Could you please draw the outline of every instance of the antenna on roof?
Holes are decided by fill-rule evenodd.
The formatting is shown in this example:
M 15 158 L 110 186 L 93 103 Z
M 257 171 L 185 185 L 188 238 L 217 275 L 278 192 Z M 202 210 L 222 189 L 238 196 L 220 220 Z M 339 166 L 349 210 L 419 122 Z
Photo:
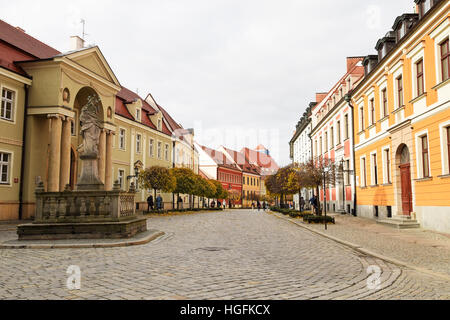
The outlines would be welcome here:
M 84 19 L 81 19 L 80 22 L 83 26 L 82 31 L 82 39 L 85 40 L 85 36 L 89 34 L 85 33 L 85 23 L 86 23 Z

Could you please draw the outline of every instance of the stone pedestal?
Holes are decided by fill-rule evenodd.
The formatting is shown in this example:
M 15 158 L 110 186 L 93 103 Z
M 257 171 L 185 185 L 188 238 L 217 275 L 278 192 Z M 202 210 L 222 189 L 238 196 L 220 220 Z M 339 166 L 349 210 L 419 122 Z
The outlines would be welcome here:
M 83 191 L 92 190 L 92 191 L 97 190 L 104 190 L 104 185 L 99 178 L 98 171 L 98 160 L 97 155 L 81 155 L 80 158 L 82 161 L 81 169 L 81 173 L 77 185 L 77 190 Z

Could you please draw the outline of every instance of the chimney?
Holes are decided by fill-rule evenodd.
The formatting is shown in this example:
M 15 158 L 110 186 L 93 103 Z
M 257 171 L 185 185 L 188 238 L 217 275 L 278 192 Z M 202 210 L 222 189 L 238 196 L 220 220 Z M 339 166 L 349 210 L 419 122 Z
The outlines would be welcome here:
M 347 62 L 347 72 L 349 72 L 358 62 L 363 60 L 365 58 L 363 57 L 348 57 L 346 58 Z
M 71 36 L 71 50 L 78 50 L 84 48 L 84 40 L 78 36 Z

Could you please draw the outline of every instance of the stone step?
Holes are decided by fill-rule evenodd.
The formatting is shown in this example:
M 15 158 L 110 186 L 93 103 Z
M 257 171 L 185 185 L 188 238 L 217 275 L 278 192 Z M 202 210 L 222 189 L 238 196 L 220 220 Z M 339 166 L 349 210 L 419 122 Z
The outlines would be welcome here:
M 416 220 L 408 219 L 395 218 L 391 218 L 389 219 L 383 219 L 377 220 L 377 223 L 380 224 L 392 227 L 399 229 L 418 228 L 420 228 L 420 224 Z

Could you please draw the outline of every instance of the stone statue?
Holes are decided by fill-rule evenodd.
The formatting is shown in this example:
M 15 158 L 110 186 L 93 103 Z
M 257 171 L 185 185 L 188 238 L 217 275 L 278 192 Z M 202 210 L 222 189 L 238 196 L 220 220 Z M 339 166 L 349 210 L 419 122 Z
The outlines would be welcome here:
M 97 96 L 88 96 L 86 105 L 81 108 L 80 119 L 80 134 L 83 140 L 81 145 L 77 149 L 79 152 L 79 157 L 81 161 L 81 173 L 77 185 L 77 190 L 98 190 L 103 188 L 104 186 L 100 180 L 98 174 L 98 163 L 99 153 L 98 148 L 101 129 L 101 123 L 99 119 L 99 114 L 100 102 Z
M 99 138 L 101 130 L 100 122 L 98 118 L 99 110 L 99 99 L 94 96 L 88 96 L 86 105 L 82 107 L 80 115 L 80 123 L 81 131 L 80 133 L 83 140 L 82 144 L 77 148 L 77 151 L 80 151 L 81 155 L 98 157 L 98 150 Z

